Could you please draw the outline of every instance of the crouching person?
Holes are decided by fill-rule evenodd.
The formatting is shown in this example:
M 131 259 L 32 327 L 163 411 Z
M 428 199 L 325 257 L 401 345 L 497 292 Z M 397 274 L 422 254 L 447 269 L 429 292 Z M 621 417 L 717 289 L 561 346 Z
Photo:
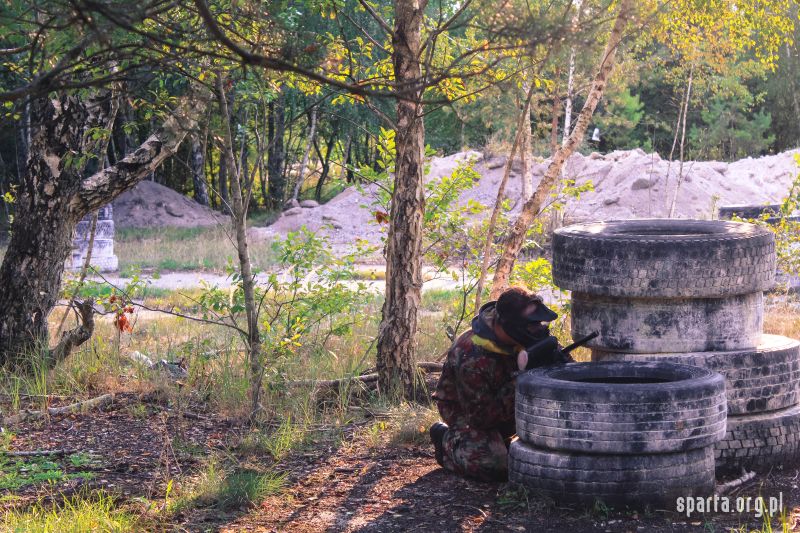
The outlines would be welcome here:
M 536 344 L 549 337 L 548 323 L 558 315 L 545 306 L 541 298 L 520 288 L 514 287 L 504 292 L 497 301 L 485 304 L 471 323 L 471 328 L 457 338 L 449 351 L 434 396 L 443 422 L 438 422 L 430 428 L 431 439 L 434 445 L 436 460 L 444 468 L 462 476 L 485 481 L 502 481 L 508 478 L 507 456 L 509 443 L 516 432 L 514 411 L 515 397 L 515 378 L 520 370 L 572 360 L 555 348 L 544 353 L 528 354 L 524 348 Z

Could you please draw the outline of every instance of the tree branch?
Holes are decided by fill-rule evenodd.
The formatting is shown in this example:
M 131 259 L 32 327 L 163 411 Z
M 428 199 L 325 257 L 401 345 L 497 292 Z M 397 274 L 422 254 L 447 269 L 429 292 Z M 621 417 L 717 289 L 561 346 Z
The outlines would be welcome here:
M 82 302 L 76 303 L 81 323 L 78 327 L 64 333 L 56 347 L 50 352 L 50 366 L 51 366 L 67 358 L 73 350 L 90 339 L 93 333 L 95 325 L 94 318 L 94 300 L 90 298 Z
M 392 28 L 374 9 L 367 1 L 363 0 L 359 0 L 359 3 L 371 16 L 381 27 L 387 34 L 389 36 L 394 37 L 394 32 Z
M 196 6 L 205 26 L 214 38 L 240 58 L 242 62 L 246 64 L 255 65 L 282 72 L 293 72 L 314 81 L 344 89 L 350 93 L 364 96 L 369 95 L 392 96 L 392 94 L 370 90 L 361 85 L 351 84 L 328 77 L 280 59 L 250 52 L 246 50 L 227 36 L 223 29 L 218 25 L 206 2 L 202 0 L 193 0 Z
M 16 415 L 3 418 L 2 423 L 4 426 L 16 424 L 21 422 L 40 419 L 46 416 L 55 416 L 65 414 L 70 414 L 84 412 L 90 409 L 96 409 L 104 407 L 113 402 L 114 394 L 105 394 L 98 397 L 55 408 L 51 408 L 41 411 L 30 411 L 24 410 Z
M 139 148 L 112 166 L 104 169 L 83 180 L 79 192 L 71 201 L 71 207 L 81 219 L 86 214 L 105 205 L 124 192 L 134 186 L 157 168 L 162 162 L 175 153 L 189 132 L 197 128 L 197 121 L 206 109 L 208 94 L 202 87 L 183 98 L 179 106 L 156 132 L 151 135 Z

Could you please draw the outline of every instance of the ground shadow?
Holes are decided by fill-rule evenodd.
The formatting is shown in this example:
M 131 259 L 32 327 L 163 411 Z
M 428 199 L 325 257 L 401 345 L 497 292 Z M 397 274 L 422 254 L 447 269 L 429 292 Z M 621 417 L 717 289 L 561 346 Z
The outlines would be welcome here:
M 394 493 L 394 498 L 402 501 L 365 525 L 355 530 L 361 533 L 405 531 L 459 531 L 476 528 L 488 519 L 487 509 L 491 510 L 495 504 L 497 492 L 504 485 L 500 483 L 489 483 L 466 480 L 440 468 L 428 473 L 405 485 Z

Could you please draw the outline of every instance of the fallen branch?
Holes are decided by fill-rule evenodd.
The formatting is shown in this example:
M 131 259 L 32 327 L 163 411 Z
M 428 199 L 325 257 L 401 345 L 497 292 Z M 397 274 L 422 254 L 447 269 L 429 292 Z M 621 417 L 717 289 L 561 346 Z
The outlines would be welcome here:
M 752 471 L 748 472 L 743 469 L 743 474 L 738 478 L 720 485 L 718 485 L 714 493 L 718 495 L 723 495 L 728 493 L 749 481 L 755 477 L 756 473 Z
M 337 389 L 343 385 L 357 382 L 366 384 L 373 383 L 378 381 L 378 373 L 370 373 L 357 376 L 353 376 L 344 378 L 328 380 L 298 380 L 286 382 L 289 387 L 302 387 L 307 386 L 314 387 L 318 389 Z M 442 372 L 443 364 L 434 362 L 418 362 L 417 366 L 420 370 L 428 372 Z
M 184 366 L 184 360 L 183 358 L 177 362 L 171 362 L 164 359 L 154 363 L 151 358 L 137 351 L 135 351 L 129 354 L 129 358 L 152 369 L 167 374 L 171 379 L 176 380 L 186 379 L 188 376 L 188 372 Z
M 54 456 L 69 455 L 75 453 L 73 450 L 57 449 L 55 450 L 43 450 L 21 451 L 0 451 L 0 455 L 8 457 L 25 457 L 48 456 Z
M 11 425 L 27 421 L 40 419 L 46 416 L 55 416 L 85 412 L 89 410 L 101 408 L 111 403 L 114 398 L 114 394 L 107 394 L 61 407 L 49 408 L 47 410 L 37 411 L 22 410 L 19 414 L 3 418 L 2 422 L 3 426 Z
M 193 420 L 204 421 L 210 420 L 210 418 L 197 413 L 191 411 L 171 409 L 151 402 L 146 402 L 151 406 L 164 412 L 172 416 L 181 417 Z
M 330 380 L 299 380 L 287 382 L 288 387 L 298 387 L 309 386 L 321 389 L 325 389 L 330 388 L 337 389 L 342 385 L 353 382 L 370 383 L 376 382 L 379 378 L 377 373 Z

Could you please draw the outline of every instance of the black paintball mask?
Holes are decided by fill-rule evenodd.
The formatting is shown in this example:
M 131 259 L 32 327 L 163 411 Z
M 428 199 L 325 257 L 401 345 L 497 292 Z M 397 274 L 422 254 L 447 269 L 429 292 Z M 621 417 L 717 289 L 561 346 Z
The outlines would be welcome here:
M 505 332 L 515 341 L 523 347 L 528 347 L 550 336 L 548 323 L 556 319 L 559 315 L 550 309 L 538 298 L 532 298 L 520 312 L 514 313 L 507 312 L 502 314 L 498 311 L 498 322 Z M 535 309 L 525 314 L 525 312 L 532 304 L 536 304 Z

